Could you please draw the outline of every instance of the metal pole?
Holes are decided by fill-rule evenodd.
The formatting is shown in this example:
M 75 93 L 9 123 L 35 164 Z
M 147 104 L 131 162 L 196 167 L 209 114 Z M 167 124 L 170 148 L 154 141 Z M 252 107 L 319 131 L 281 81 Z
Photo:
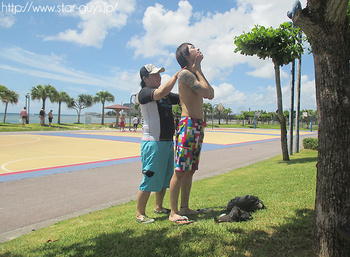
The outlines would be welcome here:
M 254 129 L 256 129 L 256 115 L 255 113 L 254 120 Z
M 214 109 L 216 105 L 217 107 L 217 104 L 214 104 L 212 107 L 212 128 L 213 130 L 213 126 L 214 114 Z
M 295 152 L 298 153 L 299 153 L 299 148 L 300 134 L 299 130 L 300 116 L 300 105 L 301 87 L 301 55 L 299 59 L 298 58 L 297 76 L 297 98 L 296 117 L 296 133 L 295 148 Z M 302 37 L 302 33 L 300 32 L 298 36 L 299 36 L 300 39 Z
M 310 132 L 312 132 L 312 124 L 313 126 L 312 119 L 312 114 L 310 118 L 310 124 L 311 122 L 310 127 Z
M 27 118 L 29 124 L 30 110 L 29 112 L 30 106 L 30 95 L 28 92 L 26 95 L 26 100 L 27 114 L 28 115 Z
M 289 149 L 290 155 L 293 155 L 293 134 L 294 116 L 294 88 L 295 80 L 294 76 L 295 70 L 295 60 L 293 60 L 291 66 L 291 100 L 290 109 L 289 128 Z
M 130 99 L 130 103 L 129 116 L 129 131 L 131 131 L 131 118 L 132 104 L 132 99 L 135 95 L 136 98 L 136 94 L 132 94 L 134 95 L 131 95 Z

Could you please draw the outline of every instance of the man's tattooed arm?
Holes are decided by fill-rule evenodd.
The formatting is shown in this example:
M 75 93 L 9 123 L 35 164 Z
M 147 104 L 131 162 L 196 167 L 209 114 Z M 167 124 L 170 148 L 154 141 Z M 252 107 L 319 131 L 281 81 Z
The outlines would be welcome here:
M 197 91 L 201 88 L 201 84 L 200 83 L 197 79 L 195 75 L 188 71 L 182 71 L 179 75 L 179 80 L 183 81 L 183 82 L 189 86 L 192 90 Z

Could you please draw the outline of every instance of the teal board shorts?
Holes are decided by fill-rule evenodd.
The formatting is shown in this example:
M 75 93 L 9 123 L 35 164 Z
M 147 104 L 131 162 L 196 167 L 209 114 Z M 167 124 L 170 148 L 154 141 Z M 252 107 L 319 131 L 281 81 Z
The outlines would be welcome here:
M 141 146 L 141 156 L 143 179 L 138 189 L 141 191 L 159 192 L 164 188 L 169 188 L 171 179 L 174 172 L 174 145 L 173 141 L 142 141 Z

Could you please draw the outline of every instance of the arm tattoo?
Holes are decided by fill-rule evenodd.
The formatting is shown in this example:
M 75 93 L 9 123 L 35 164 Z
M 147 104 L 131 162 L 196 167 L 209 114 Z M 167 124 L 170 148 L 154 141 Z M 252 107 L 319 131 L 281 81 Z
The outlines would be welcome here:
M 201 84 L 198 81 L 195 75 L 189 72 L 181 72 L 179 76 L 179 80 L 181 80 L 191 88 L 192 90 L 197 91 L 201 88 Z

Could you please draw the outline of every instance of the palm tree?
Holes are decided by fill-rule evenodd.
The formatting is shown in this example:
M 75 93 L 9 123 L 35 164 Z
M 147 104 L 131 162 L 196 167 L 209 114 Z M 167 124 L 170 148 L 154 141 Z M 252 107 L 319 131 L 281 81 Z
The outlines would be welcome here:
M 33 100 L 42 100 L 42 107 L 45 111 L 45 102 L 48 97 L 52 102 L 52 98 L 53 100 L 58 93 L 56 89 L 52 86 L 50 84 L 42 86 L 43 85 L 37 85 L 36 87 L 32 87 L 31 94 L 32 101 Z
M 51 99 L 50 97 L 50 100 L 54 101 L 52 102 L 57 102 L 59 104 L 58 113 L 58 119 L 57 123 L 60 124 L 61 107 L 62 102 L 68 103 L 71 98 L 70 97 L 66 92 L 62 91 L 59 92 L 57 92 L 57 94 Z
M 0 99 L 1 101 L 3 94 L 6 93 L 4 92 L 8 90 L 7 87 L 3 86 L 5 85 L 0 85 Z
M 232 115 L 232 112 L 231 108 L 224 108 L 224 113 L 226 116 L 226 124 L 228 124 L 229 116 L 231 113 Z
M 113 95 L 107 91 L 101 91 L 95 94 L 97 95 L 94 97 L 94 101 L 95 103 L 100 102 L 102 103 L 102 119 L 101 124 L 104 125 L 104 110 L 105 102 L 113 102 L 115 99 Z
M 78 115 L 78 125 L 80 122 L 81 109 L 87 108 L 92 106 L 94 102 L 93 103 L 93 98 L 91 95 L 81 94 L 79 96 L 78 94 L 78 99 L 76 101 L 74 98 L 70 98 L 68 102 L 67 103 L 67 107 L 76 110 Z
M 212 105 L 209 103 L 203 103 L 202 109 L 204 114 L 204 122 L 206 122 L 207 118 L 207 114 L 212 112 Z
M 0 86 L 0 96 L 1 100 L 5 105 L 4 117 L 3 121 L 5 124 L 6 120 L 6 117 L 8 105 L 9 103 L 14 104 L 18 104 L 19 94 L 14 91 L 7 89 L 5 86 L 1 85 Z

